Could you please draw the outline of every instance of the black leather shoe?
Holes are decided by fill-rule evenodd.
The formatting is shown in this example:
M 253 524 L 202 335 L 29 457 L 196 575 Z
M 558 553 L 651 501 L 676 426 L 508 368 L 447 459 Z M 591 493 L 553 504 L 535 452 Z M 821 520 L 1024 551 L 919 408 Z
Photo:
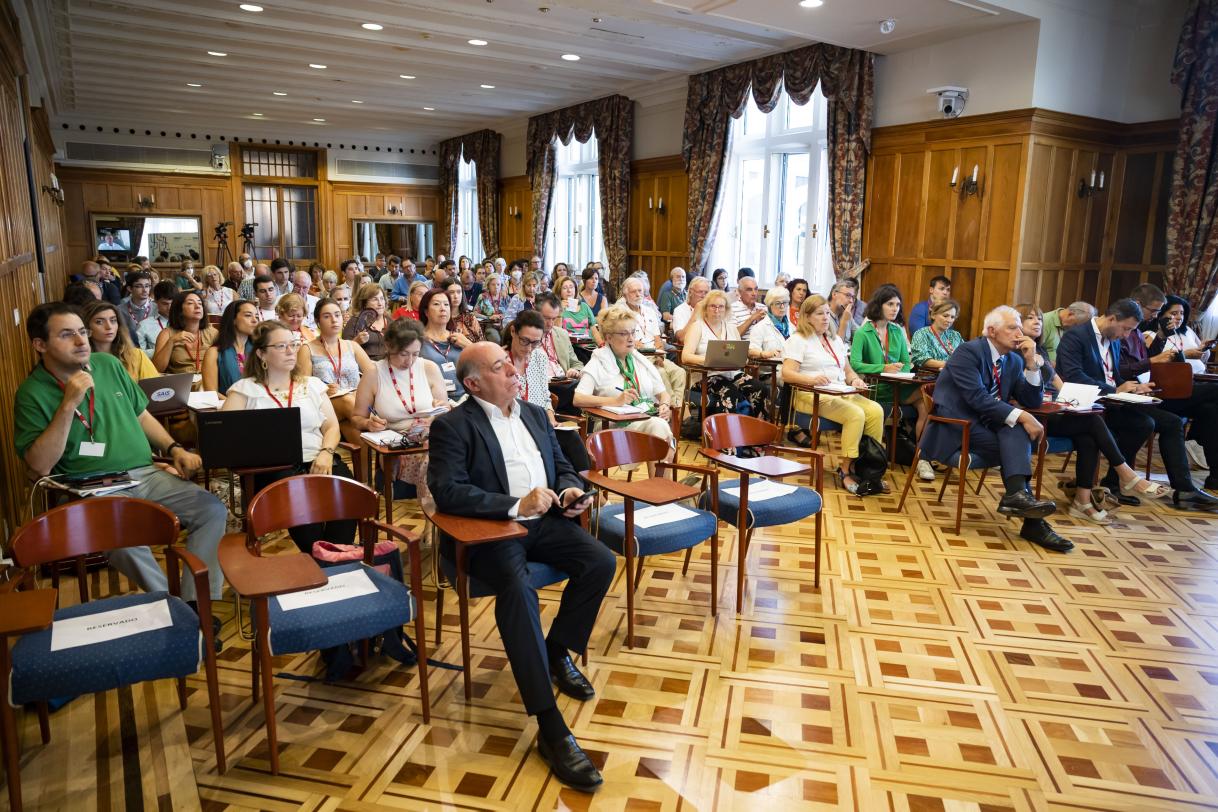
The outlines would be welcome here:
M 588 680 L 578 669 L 569 655 L 556 660 L 551 660 L 549 666 L 551 677 L 561 692 L 581 701 L 586 701 L 595 697 L 595 690 Z
M 1042 520 L 1025 521 L 1020 533 L 1020 537 L 1054 552 L 1068 552 L 1074 548 L 1073 543 L 1063 537 L 1053 530 L 1050 525 Z
M 1056 503 L 1051 500 L 1038 500 L 1029 492 L 1025 490 L 1012 494 L 1005 495 L 999 503 L 998 512 L 1004 515 L 1032 519 L 1042 519 L 1056 511 Z
M 1188 510 L 1211 511 L 1218 509 L 1218 497 L 1209 494 L 1199 490 L 1185 491 L 1178 490 L 1173 493 L 1172 506 L 1180 510 Z
M 603 782 L 602 776 L 579 745 L 573 735 L 568 735 L 553 743 L 539 736 L 537 744 L 538 753 L 550 768 L 552 773 L 560 782 L 578 791 L 591 792 L 597 789 Z

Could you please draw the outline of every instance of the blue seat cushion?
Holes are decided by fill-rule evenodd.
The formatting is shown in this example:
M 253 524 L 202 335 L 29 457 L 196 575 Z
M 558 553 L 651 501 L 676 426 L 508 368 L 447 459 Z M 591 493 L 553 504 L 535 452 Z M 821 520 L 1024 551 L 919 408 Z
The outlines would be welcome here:
M 839 432 L 843 429 L 841 424 L 823 417 L 819 417 L 819 432 Z M 794 416 L 794 420 L 795 424 L 806 431 L 810 431 L 811 417 L 809 413 L 795 411 Z
M 637 543 L 637 553 L 642 556 L 664 554 L 691 547 L 709 538 L 715 533 L 717 521 L 709 511 L 695 510 L 694 515 L 673 523 L 644 527 L 635 526 L 634 533 Z M 618 503 L 604 507 L 600 514 L 599 536 L 601 541 L 620 555 L 624 554 L 623 540 L 625 532 L 625 504 Z M 636 511 L 647 508 L 647 504 L 636 504 Z
M 60 697 L 102 691 L 149 680 L 181 677 L 196 673 L 202 660 L 202 635 L 196 614 L 185 602 L 163 591 L 147 593 L 135 593 L 96 600 L 57 610 L 53 619 L 59 621 L 168 600 L 172 626 L 87 645 L 51 651 L 52 628 L 23 635 L 13 647 L 10 701 L 13 706 Z
M 1067 453 L 1074 450 L 1074 443 L 1070 437 L 1049 436 L 1047 444 L 1046 453 L 1052 454 Z
M 548 564 L 529 560 L 526 564 L 527 578 L 530 587 L 536 590 L 564 581 L 568 578 L 566 573 Z M 494 595 L 494 591 L 488 585 L 469 575 L 468 580 L 469 594 L 471 598 L 484 597 Z M 456 584 L 456 571 L 455 562 L 443 555 L 439 558 L 441 569 L 451 583 Z
M 761 500 L 749 499 L 748 510 L 750 527 L 774 526 L 793 523 L 819 512 L 822 506 L 822 498 L 815 490 L 797 485 L 797 490 L 789 495 Z M 739 488 L 738 480 L 720 480 L 719 495 L 719 517 L 736 527 L 740 503 L 738 493 L 728 493 L 727 488 Z M 763 477 L 750 477 L 750 490 L 766 481 Z M 704 494 L 700 500 L 702 508 L 709 509 L 709 494 Z
M 324 569 L 329 579 L 346 572 L 363 569 L 377 589 L 376 593 L 313 606 L 284 611 L 276 597 L 268 600 L 270 627 L 270 647 L 273 654 L 292 653 L 324 649 L 372 637 L 410 622 L 414 616 L 414 598 L 403 583 L 357 561 Z

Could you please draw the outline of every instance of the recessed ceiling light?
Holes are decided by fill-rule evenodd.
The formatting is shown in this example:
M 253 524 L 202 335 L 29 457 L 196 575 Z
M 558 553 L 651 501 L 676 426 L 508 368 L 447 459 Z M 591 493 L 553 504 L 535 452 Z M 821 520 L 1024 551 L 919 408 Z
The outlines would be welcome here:
M 363 100 L 351 100 L 351 103 L 356 104 L 363 104 Z
M 416 78 L 414 75 L 400 74 L 399 78 L 410 80 L 412 80 Z
M 487 41 L 480 39 L 468 39 L 468 44 L 476 46 L 485 46 L 488 44 Z
M 816 8 L 822 6 L 824 0 L 800 0 L 799 5 L 805 8 Z
M 240 4 L 239 9 L 249 12 L 263 12 L 263 7 L 253 4 Z
M 278 91 L 274 91 L 272 95 L 279 96 L 286 96 L 289 95 L 285 92 Z
M 202 85 L 198 83 L 187 83 L 185 84 L 189 87 L 195 88 L 199 88 L 203 86 Z
M 314 123 L 315 122 L 323 123 L 327 120 L 323 118 L 313 118 Z
M 366 30 L 373 31 L 379 31 L 383 29 L 382 25 L 374 23 L 363 23 L 361 27 Z
M 212 51 L 207 51 L 208 55 L 219 57 L 225 57 L 228 55 L 226 52 Z
M 564 60 L 569 61 L 579 61 L 581 57 L 576 54 L 564 54 L 560 57 Z
M 315 69 L 326 69 L 327 67 L 325 64 L 311 63 L 310 62 L 309 67 Z
M 263 117 L 261 116 L 265 115 L 259 112 L 256 112 L 251 114 L 255 117 Z
M 487 84 L 481 84 L 480 87 L 484 89 L 495 89 L 495 85 Z
M 433 111 L 436 109 L 433 107 L 423 107 L 422 109 L 425 111 Z

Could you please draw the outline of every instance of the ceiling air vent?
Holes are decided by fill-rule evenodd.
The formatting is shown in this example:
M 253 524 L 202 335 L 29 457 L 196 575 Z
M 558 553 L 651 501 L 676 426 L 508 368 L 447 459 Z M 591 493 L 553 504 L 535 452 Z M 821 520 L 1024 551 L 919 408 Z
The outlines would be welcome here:
M 64 164 L 112 165 L 119 164 L 126 166 L 148 167 L 162 170 L 175 168 L 190 171 L 214 171 L 212 163 L 212 151 L 208 149 L 188 149 L 72 142 L 66 142 Z
M 335 174 L 343 176 L 347 179 L 362 179 L 377 178 L 401 180 L 438 181 L 438 166 L 374 161 L 338 158 L 335 163 Z

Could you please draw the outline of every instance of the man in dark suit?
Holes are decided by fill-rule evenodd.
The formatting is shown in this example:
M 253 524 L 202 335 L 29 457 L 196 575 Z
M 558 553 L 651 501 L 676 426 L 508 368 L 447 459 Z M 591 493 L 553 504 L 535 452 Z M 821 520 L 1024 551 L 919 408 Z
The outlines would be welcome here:
M 1097 386 L 1105 394 L 1129 392 L 1147 395 L 1154 387 L 1122 378 L 1123 342 L 1142 320 L 1143 312 L 1137 301 L 1121 298 L 1108 307 L 1104 315 L 1073 327 L 1064 333 L 1058 348 L 1057 371 L 1063 381 Z M 1218 510 L 1218 499 L 1196 488 L 1189 471 L 1189 461 L 1185 450 L 1182 418 L 1157 405 L 1112 404 L 1105 404 L 1105 420 L 1126 460 L 1133 461 L 1152 433 L 1159 433 L 1159 446 L 1173 492 L 1172 505 L 1180 509 Z M 1133 493 L 1121 493 L 1116 472 L 1111 467 L 1101 483 L 1117 494 L 1124 504 L 1138 504 L 1138 499 Z
M 934 394 L 935 415 L 970 420 L 970 453 L 999 461 L 1005 489 L 997 511 L 1005 515 L 1024 518 L 1020 536 L 1052 551 L 1065 552 L 1073 548 L 1073 544 L 1056 533 L 1044 519 L 1057 509 L 1053 501 L 1036 499 L 1027 486 L 1032 473 L 1031 452 L 1043 433 L 1043 427 L 1028 410 L 1040 406 L 1043 399 L 1041 363 L 1032 340 L 1023 335 L 1018 311 L 1003 305 L 986 315 L 984 335 L 961 345 L 951 355 L 936 382 Z M 946 463 L 961 449 L 962 431 L 955 426 L 932 421 L 927 424 L 920 442 L 924 457 Z M 1013 398 L 1022 408 L 1010 405 Z
M 592 791 L 603 778 L 575 740 L 556 707 L 550 680 L 564 693 L 582 701 L 595 697 L 593 688 L 571 659 L 570 651 L 584 652 L 602 601 L 616 571 L 616 557 L 572 520 L 590 505 L 582 483 L 561 450 L 543 409 L 517 399 L 519 380 L 507 354 L 500 346 L 482 341 L 465 349 L 457 361 L 457 374 L 471 397 L 452 411 L 436 419 L 430 430 L 428 483 L 440 512 L 487 519 L 518 519 L 528 530 L 527 537 L 480 545 L 469 551 L 469 574 L 496 591 L 496 621 L 527 713 L 538 717 L 538 751 L 559 780 L 579 790 Z M 528 561 L 547 563 L 569 575 L 560 607 L 547 636 L 542 634 L 536 592 L 528 585 L 525 567 Z

